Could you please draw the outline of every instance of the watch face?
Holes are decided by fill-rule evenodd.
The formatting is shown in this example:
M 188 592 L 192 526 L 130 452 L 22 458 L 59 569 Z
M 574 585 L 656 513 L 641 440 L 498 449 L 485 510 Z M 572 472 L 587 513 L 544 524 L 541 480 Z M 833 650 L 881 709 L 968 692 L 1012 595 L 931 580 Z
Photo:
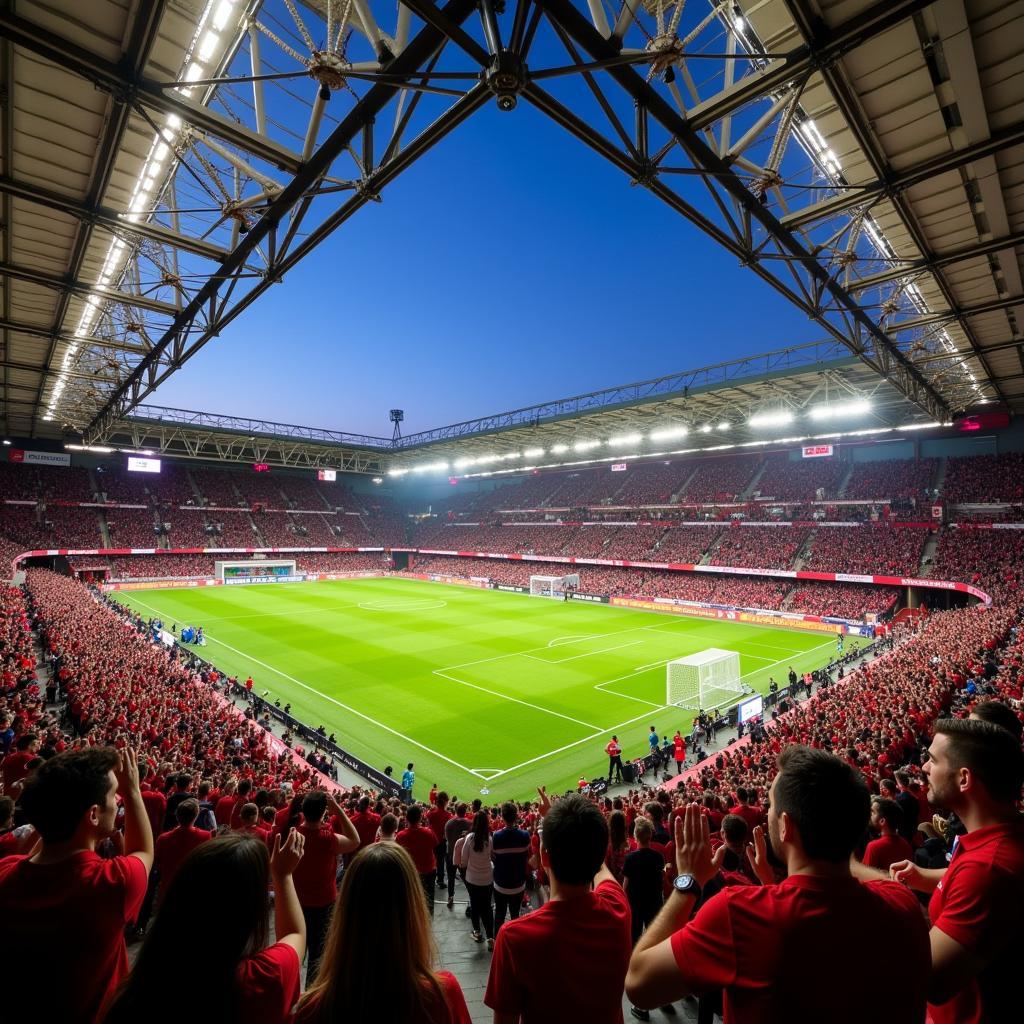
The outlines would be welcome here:
M 696 882 L 693 876 L 689 874 L 681 874 L 674 879 L 674 888 L 681 893 L 688 893 L 696 889 Z

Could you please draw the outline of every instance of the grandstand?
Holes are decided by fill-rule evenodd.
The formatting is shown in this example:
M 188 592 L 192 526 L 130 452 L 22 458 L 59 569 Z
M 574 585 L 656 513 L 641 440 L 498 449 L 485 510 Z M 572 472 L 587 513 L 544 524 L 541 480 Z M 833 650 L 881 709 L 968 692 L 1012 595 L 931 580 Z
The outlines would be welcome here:
M 187 1001 L 199 1018 L 314 1024 L 337 1018 L 440 1024 L 647 1020 L 1008 1021 L 1018 1016 L 1014 969 L 1024 921 L 1022 791 L 1024 519 L 1022 133 L 1024 11 L 1008 0 L 654 0 L 621 6 L 581 0 L 152 0 L 0 3 L 0 441 L 0 959 L 10 976 L 5 1015 L 92 1023 L 171 1019 L 166 963 L 198 958 Z M 670 663 L 725 649 L 730 699 L 700 710 L 675 702 Z M 392 408 L 387 437 L 366 426 L 360 400 L 386 386 L 438 426 L 421 429 Z M 544 178 L 472 159 L 471 147 L 502 154 L 514 127 Z M 538 119 L 611 175 L 576 168 Z M 622 209 L 603 206 L 618 174 Z

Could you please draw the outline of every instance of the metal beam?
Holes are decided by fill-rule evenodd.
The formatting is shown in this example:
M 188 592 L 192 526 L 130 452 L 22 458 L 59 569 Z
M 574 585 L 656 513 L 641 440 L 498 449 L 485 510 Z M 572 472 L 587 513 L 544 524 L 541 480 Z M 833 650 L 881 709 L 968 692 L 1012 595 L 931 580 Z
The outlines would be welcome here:
M 76 200 L 31 183 L 15 180 L 0 174 L 0 193 L 12 196 L 22 201 L 34 203 L 68 215 L 88 224 L 105 228 L 116 234 L 133 234 L 218 262 L 227 255 L 228 250 L 207 241 L 182 235 L 155 222 L 131 221 L 129 215 L 101 205 Z
M 105 301 L 116 302 L 172 317 L 178 313 L 178 307 L 147 296 L 122 292 L 107 288 L 99 288 L 95 285 L 27 267 L 0 262 L 0 276 L 22 281 L 69 294 L 85 296 L 94 295 Z M 48 336 L 59 335 L 62 331 L 51 329 Z
M 143 355 L 149 350 L 145 345 L 134 345 L 118 339 L 89 336 L 78 337 L 64 333 L 58 333 L 55 337 L 51 327 L 29 324 L 0 317 L 0 329 L 13 333 L 71 344 L 76 344 L 83 348 L 103 348 Z
M 765 68 L 744 77 L 733 85 L 691 109 L 687 114 L 687 122 L 696 133 L 709 128 L 726 116 L 754 100 L 777 92 L 809 72 L 830 63 L 931 5 L 936 0 L 883 0 L 838 27 L 819 36 L 814 42 L 798 47 L 785 57 L 769 62 Z
M 114 392 L 90 423 L 86 433 L 92 438 L 140 402 L 154 387 L 156 364 L 202 310 L 215 301 L 223 285 L 244 267 L 246 259 L 306 194 L 311 186 L 328 172 L 335 159 L 402 89 L 401 84 L 390 84 L 418 71 L 446 40 L 441 32 L 428 24 L 389 65 L 389 84 L 374 84 L 344 117 L 324 143 L 318 148 L 286 187 L 270 201 L 264 213 L 186 306 L 178 314 L 169 328 L 123 383 Z M 444 15 L 460 25 L 474 7 L 474 0 L 449 0 L 443 10 Z M 272 278 L 257 286 L 256 293 L 270 286 Z
M 855 293 L 923 271 L 934 271 L 965 261 L 986 256 L 1024 244 L 1024 230 L 1011 235 L 979 242 L 945 254 L 937 254 L 931 253 L 919 259 L 906 261 L 902 267 L 859 278 L 847 286 L 850 292 Z
M 782 225 L 791 230 L 796 230 L 814 222 L 832 217 L 847 210 L 870 203 L 882 196 L 893 196 L 929 179 L 1024 143 L 1024 122 L 1020 122 L 977 143 L 903 170 L 892 172 L 886 177 L 867 183 L 851 184 L 840 194 L 820 201 L 781 218 Z
M 288 173 L 296 174 L 303 164 L 299 156 L 270 139 L 263 137 L 199 104 L 141 74 L 141 64 L 130 69 L 121 63 L 115 63 L 9 11 L 0 11 L 0 36 L 64 69 L 80 76 L 129 105 L 139 104 L 162 113 L 176 115 L 189 125 L 224 141 Z M 164 8 L 166 0 L 141 5 L 140 11 Z
M 1018 306 L 1024 306 L 1024 295 L 1006 297 L 971 306 L 955 306 L 949 310 L 936 312 L 885 326 L 886 333 L 892 334 L 940 323 L 958 321 L 971 317 Z
M 944 398 L 923 376 L 882 330 L 789 230 L 782 225 L 670 103 L 632 68 L 620 65 L 606 68 L 606 73 L 673 136 L 697 169 L 706 171 L 753 223 L 757 223 L 792 260 L 796 266 L 806 271 L 823 297 L 827 294 L 834 300 L 838 312 L 856 325 L 849 329 L 863 335 L 863 340 L 844 333 L 819 310 L 813 314 L 813 319 L 844 342 L 864 362 L 889 378 L 890 382 L 909 399 L 936 419 L 947 419 L 950 411 Z M 620 53 L 617 44 L 603 38 L 569 0 L 537 0 L 539 6 L 594 60 L 610 61 Z M 751 267 L 781 291 L 783 286 L 758 263 L 755 255 L 751 252 Z M 863 345 L 869 338 L 874 348 L 875 358 Z

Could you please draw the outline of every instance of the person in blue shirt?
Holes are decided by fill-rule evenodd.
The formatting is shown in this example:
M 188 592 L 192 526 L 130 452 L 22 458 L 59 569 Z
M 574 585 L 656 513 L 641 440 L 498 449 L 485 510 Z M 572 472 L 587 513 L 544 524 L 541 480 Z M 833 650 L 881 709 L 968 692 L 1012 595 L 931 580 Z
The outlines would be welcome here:
M 657 754 L 659 749 L 659 740 L 656 728 L 653 724 L 650 728 L 648 737 L 649 749 L 650 754 Z
M 517 827 L 518 809 L 514 803 L 506 802 L 502 805 L 501 812 L 505 827 L 495 832 L 492 838 L 493 883 L 495 910 L 494 929 L 496 934 L 504 922 L 507 910 L 510 919 L 514 920 L 519 917 L 526 885 L 528 862 L 531 852 L 530 833 Z
M 412 795 L 415 779 L 414 768 L 414 764 L 411 762 L 407 764 L 407 769 L 403 772 L 402 779 L 402 799 L 404 803 L 409 804 L 412 802 Z

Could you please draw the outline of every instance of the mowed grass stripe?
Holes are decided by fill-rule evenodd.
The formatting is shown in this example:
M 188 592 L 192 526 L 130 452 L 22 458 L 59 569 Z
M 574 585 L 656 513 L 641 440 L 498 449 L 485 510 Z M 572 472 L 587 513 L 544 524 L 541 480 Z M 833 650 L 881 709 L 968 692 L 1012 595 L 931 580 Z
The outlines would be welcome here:
M 499 775 L 502 796 L 524 797 L 541 781 L 557 788 L 598 772 L 607 731 L 616 728 L 629 756 L 643 753 L 648 723 L 663 733 L 689 727 L 692 713 L 664 708 L 665 661 L 713 646 L 739 651 L 747 683 L 764 691 L 771 673 L 782 683 L 791 662 L 799 673 L 829 659 L 821 634 L 718 621 L 674 619 L 635 610 L 557 602 L 392 578 L 299 584 L 126 592 L 116 596 L 148 617 L 156 611 L 167 623 L 204 625 L 213 643 L 203 653 L 228 673 L 255 676 L 257 689 L 292 704 L 295 717 L 337 733 L 340 742 L 372 765 L 400 768 L 413 759 L 425 791 L 433 781 L 470 796 L 482 784 L 473 771 Z M 767 661 L 769 647 L 779 660 Z

